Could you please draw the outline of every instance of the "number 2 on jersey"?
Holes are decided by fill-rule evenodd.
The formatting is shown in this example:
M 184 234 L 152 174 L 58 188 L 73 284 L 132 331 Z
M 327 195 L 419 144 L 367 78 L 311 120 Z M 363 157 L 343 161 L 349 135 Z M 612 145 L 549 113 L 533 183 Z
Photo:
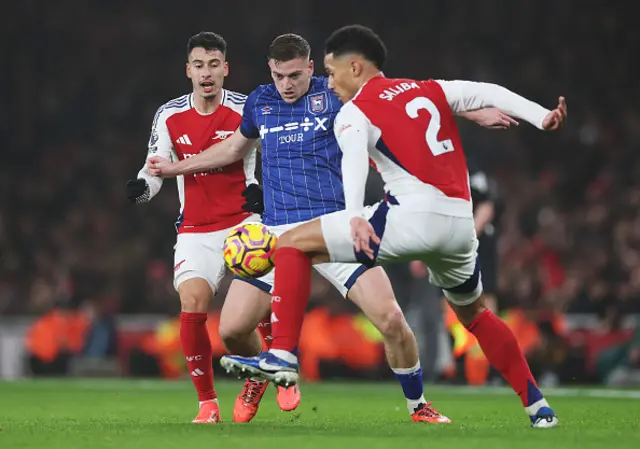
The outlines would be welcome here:
M 418 118 L 418 114 L 419 110 L 424 109 L 430 113 L 431 117 L 428 124 L 425 136 L 427 145 L 434 156 L 438 156 L 442 154 L 454 151 L 453 142 L 449 139 L 438 141 L 437 136 L 441 127 L 441 117 L 436 105 L 432 101 L 425 97 L 417 97 L 407 103 L 405 109 L 408 116 L 414 119 Z

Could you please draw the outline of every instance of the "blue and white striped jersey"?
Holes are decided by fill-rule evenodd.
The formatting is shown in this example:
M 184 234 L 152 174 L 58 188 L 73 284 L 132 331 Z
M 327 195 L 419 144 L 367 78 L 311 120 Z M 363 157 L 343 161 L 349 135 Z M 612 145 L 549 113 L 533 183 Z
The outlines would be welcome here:
M 341 153 L 334 135 L 333 124 L 341 105 L 337 97 L 328 89 L 326 77 L 312 77 L 309 92 L 291 105 L 284 101 L 273 84 L 260 86 L 247 97 L 240 130 L 246 138 L 260 138 L 262 146 L 262 178 L 265 206 L 263 222 L 268 225 L 278 225 L 304 221 L 345 208 L 341 172 Z

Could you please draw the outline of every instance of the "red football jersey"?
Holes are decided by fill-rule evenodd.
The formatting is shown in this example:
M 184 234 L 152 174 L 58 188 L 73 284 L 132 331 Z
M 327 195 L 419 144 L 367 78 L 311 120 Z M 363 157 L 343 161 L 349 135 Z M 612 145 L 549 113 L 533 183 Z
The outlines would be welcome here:
M 179 233 L 188 232 L 211 232 L 231 227 L 241 222 L 251 214 L 241 209 L 245 201 L 241 194 L 249 183 L 255 182 L 255 149 L 242 160 L 227 166 L 202 173 L 186 175 L 177 179 L 181 205 L 181 213 L 177 224 Z M 154 120 L 149 147 L 149 157 L 157 155 L 180 160 L 193 156 L 231 135 L 240 125 L 246 96 L 238 93 L 223 90 L 222 103 L 213 113 L 205 115 L 198 112 L 194 107 L 191 94 L 180 97 L 165 104 L 158 111 Z
M 380 76 L 372 79 L 365 85 L 352 101 L 344 106 L 340 114 L 351 114 L 350 108 L 359 110 L 370 123 L 370 131 L 376 135 L 369 139 L 379 153 L 408 174 L 424 183 L 434 187 L 449 197 L 470 201 L 470 194 L 467 166 L 461 140 L 454 115 L 441 86 L 435 80 L 419 81 L 408 79 L 391 79 Z M 386 164 L 377 163 L 377 168 L 384 175 Z M 398 176 L 388 173 L 387 178 L 393 178 L 398 185 Z M 341 120 L 347 126 L 348 120 Z

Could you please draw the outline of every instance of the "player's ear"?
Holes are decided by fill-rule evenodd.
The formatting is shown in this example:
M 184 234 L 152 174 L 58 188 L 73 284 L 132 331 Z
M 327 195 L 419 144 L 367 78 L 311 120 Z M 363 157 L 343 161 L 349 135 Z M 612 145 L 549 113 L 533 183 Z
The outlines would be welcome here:
M 229 65 L 227 61 L 225 61 L 224 64 L 224 72 L 223 76 L 225 77 L 228 76 L 229 72 Z
M 191 79 L 191 74 L 190 65 L 188 61 L 186 63 L 186 74 L 187 78 Z
M 314 69 L 314 61 L 312 60 L 310 60 L 308 66 L 308 68 L 310 75 L 313 75 Z
M 359 77 L 363 70 L 363 67 L 360 61 L 354 59 L 350 61 L 350 69 L 353 77 L 355 78 Z

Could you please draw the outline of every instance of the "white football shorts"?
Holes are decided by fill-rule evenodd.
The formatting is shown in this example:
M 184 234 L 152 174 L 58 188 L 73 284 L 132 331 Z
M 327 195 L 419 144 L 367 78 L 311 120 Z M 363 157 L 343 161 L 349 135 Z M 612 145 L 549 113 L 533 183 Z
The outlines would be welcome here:
M 346 298 L 349 291 L 358 278 L 369 268 L 359 263 L 326 263 L 314 265 L 313 268 L 322 276 L 326 279 Z M 265 292 L 271 294 L 273 290 L 276 268 L 265 276 L 256 279 L 244 278 L 236 276 L 237 279 L 247 282 L 259 288 Z M 278 236 L 304 223 L 304 222 L 285 224 L 286 225 L 269 226 L 269 230 Z
M 356 254 L 351 236 L 350 215 L 347 211 L 339 211 L 321 217 L 322 232 L 332 261 L 341 262 L 358 262 L 369 266 L 383 262 L 421 260 L 427 265 L 430 275 L 429 279 L 432 284 L 443 289 L 446 296 L 452 303 L 461 306 L 473 303 L 482 294 L 482 285 L 480 271 L 476 255 L 478 245 L 472 216 L 462 216 L 448 215 L 420 209 L 419 203 L 405 198 L 399 200 L 391 199 L 366 208 L 365 217 L 372 225 L 381 240 L 379 247 L 374 248 L 375 256 L 373 261 L 363 253 Z
M 195 278 L 201 278 L 206 280 L 215 294 L 221 281 L 225 274 L 225 264 L 223 256 L 223 248 L 226 237 L 233 227 L 207 233 L 182 233 L 177 235 L 177 242 L 174 248 L 174 287 L 177 291 L 179 285 L 184 281 Z M 254 214 L 245 219 L 242 223 L 260 222 L 260 215 Z

